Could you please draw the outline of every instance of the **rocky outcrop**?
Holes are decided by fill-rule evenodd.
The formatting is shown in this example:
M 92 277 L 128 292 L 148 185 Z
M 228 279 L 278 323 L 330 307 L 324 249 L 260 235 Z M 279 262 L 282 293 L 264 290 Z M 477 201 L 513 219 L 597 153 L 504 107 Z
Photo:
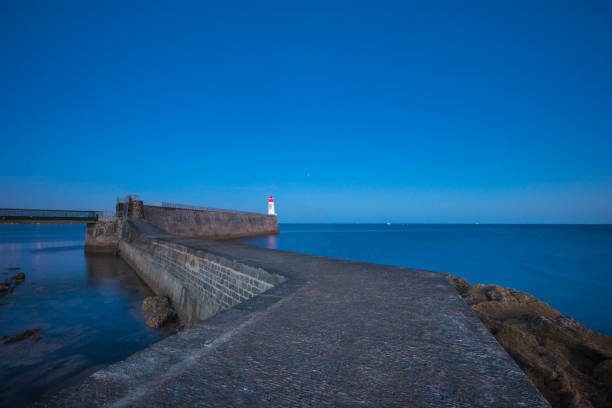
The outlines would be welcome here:
M 146 317 L 146 324 L 150 327 L 155 328 L 159 328 L 163 326 L 167 323 L 176 319 L 177 316 L 175 311 L 172 306 L 168 297 L 162 296 L 151 296 L 144 299 L 142 306 L 142 311 Z
M 6 296 L 13 290 L 13 286 L 11 285 L 10 281 L 3 281 L 5 282 L 0 282 L 0 296 Z
M 591 331 L 583 325 L 569 317 L 565 316 L 545 303 L 527 293 L 495 285 L 469 284 L 467 280 L 444 274 L 488 329 L 528 376 L 553 407 L 573 407 L 577 408 L 604 407 L 612 407 L 612 337 Z
M 29 339 L 36 341 L 40 340 L 43 336 L 43 334 L 40 328 L 36 328 L 34 329 L 28 329 L 13 335 L 9 336 L 0 336 L 0 339 L 4 345 L 5 344 L 16 342 L 24 340 Z
M 12 280 L 16 282 L 16 284 L 18 284 L 22 283 L 25 279 L 25 273 L 21 272 L 11 277 L 11 281 Z
M 0 296 L 7 297 L 9 293 L 10 293 L 14 290 L 16 286 L 20 285 L 25 280 L 26 276 L 22 271 L 13 276 L 8 280 L 0 282 Z

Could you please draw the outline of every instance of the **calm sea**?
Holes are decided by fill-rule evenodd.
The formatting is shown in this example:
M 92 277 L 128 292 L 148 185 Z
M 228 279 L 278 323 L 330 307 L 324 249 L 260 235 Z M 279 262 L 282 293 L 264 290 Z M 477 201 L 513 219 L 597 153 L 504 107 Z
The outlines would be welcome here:
M 584 225 L 406 225 L 324 224 L 281 224 L 279 236 L 268 236 L 242 241 L 251 245 L 351 260 L 401 266 L 447 273 L 466 278 L 470 283 L 494 283 L 530 293 L 593 330 L 612 335 L 612 226 Z
M 44 392 L 52 391 L 91 372 L 102 365 L 118 361 L 170 334 L 171 329 L 164 332 L 148 328 L 140 309 L 142 300 L 153 293 L 121 259 L 112 255 L 85 255 L 84 250 L 85 225 L 0 225 L 0 282 L 19 272 L 26 273 L 26 279 L 6 298 L 0 299 L 0 336 L 8 336 L 26 329 L 40 328 L 45 335 L 37 342 L 28 340 L 7 344 L 0 343 L 0 406 L 12 407 L 21 406 L 39 398 Z M 8 270 L 17 266 L 20 270 Z

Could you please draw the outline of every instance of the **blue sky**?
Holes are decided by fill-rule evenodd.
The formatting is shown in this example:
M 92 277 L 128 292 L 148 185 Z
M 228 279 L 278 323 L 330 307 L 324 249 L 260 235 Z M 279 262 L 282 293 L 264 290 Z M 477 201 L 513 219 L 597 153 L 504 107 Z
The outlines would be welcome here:
M 441 2 L 151 2 L 41 2 L 19 1 L 0 4 L 0 136 L 0 207 L 111 209 L 117 196 L 133 193 L 147 199 L 265 212 L 268 194 L 276 197 L 279 222 L 430 222 L 612 223 L 612 2 L 525 1 Z

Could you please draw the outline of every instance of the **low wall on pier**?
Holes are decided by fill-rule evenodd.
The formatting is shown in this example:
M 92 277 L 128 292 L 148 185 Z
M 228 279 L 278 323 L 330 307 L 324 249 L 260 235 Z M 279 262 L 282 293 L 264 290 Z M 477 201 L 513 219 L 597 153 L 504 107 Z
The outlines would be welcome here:
M 197 321 L 202 320 L 264 292 L 285 280 L 281 275 L 270 273 L 259 267 L 250 266 L 227 258 L 218 256 L 206 251 L 198 250 L 164 238 L 173 236 L 142 220 L 128 221 L 123 238 L 119 244 L 121 257 L 133 267 L 141 278 L 159 295 L 166 295 L 171 299 L 182 321 L 188 325 Z
M 279 233 L 277 216 L 237 211 L 223 210 L 191 209 L 144 205 L 144 219 L 154 225 L 173 234 L 204 239 L 227 239 Z

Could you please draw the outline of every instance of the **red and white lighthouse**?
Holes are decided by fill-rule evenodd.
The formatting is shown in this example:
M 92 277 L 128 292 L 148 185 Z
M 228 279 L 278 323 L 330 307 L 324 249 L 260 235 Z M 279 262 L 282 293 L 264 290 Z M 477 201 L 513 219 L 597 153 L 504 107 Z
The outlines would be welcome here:
M 270 196 L 268 200 L 268 215 L 276 215 L 274 205 L 274 200 L 272 196 Z

